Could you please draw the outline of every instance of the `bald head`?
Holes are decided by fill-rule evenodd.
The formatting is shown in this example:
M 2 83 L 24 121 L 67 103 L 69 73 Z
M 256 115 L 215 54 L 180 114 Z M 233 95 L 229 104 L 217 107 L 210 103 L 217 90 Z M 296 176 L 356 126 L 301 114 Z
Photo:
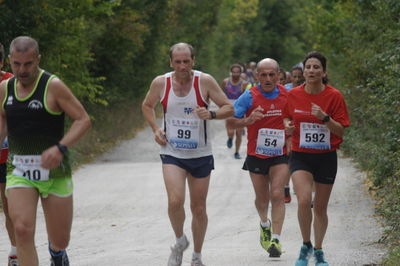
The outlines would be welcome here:
M 279 65 L 277 61 L 273 59 L 269 58 L 265 58 L 258 62 L 257 66 L 257 70 L 261 69 L 262 68 L 274 68 L 278 73 L 279 71 Z
M 183 43 L 177 43 L 170 47 L 169 52 L 170 59 L 172 59 L 173 53 L 177 51 L 183 51 L 188 50 L 190 53 L 191 58 L 194 59 L 194 51 L 193 47 L 189 44 L 187 43 Z
M 39 47 L 37 41 L 32 38 L 28 36 L 19 36 L 12 41 L 10 45 L 10 55 L 14 52 L 18 52 L 22 53 L 26 52 L 31 49 L 32 49 L 35 51 L 36 55 L 39 55 Z

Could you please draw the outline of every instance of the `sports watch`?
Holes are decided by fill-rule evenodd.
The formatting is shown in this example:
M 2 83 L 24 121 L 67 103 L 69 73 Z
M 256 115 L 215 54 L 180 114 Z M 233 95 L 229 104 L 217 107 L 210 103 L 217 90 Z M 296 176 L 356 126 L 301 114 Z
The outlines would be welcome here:
M 68 147 L 66 145 L 58 143 L 57 145 L 56 143 L 56 145 L 60 151 L 64 156 L 66 155 L 68 151 Z
M 328 115 L 326 115 L 321 121 L 325 123 L 330 121 L 330 116 Z

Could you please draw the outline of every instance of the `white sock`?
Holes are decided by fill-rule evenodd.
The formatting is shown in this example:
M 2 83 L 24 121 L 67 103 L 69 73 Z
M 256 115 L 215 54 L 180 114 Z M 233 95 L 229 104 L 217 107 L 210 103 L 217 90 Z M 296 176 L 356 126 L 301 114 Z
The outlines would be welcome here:
M 276 234 L 272 234 L 272 239 L 278 239 L 276 240 L 280 241 L 280 235 Z
M 10 253 L 9 251 L 9 256 L 16 256 L 17 255 L 17 251 L 15 246 L 11 246 Z
M 176 238 L 176 243 L 182 246 L 184 246 L 186 243 L 186 237 L 184 233 L 183 236 L 178 238 Z
M 270 220 L 265 221 L 267 222 L 260 221 L 261 226 L 265 228 L 270 228 L 271 227 L 271 223 Z
M 192 257 L 192 259 L 196 259 L 197 258 L 201 260 L 201 253 L 193 252 Z

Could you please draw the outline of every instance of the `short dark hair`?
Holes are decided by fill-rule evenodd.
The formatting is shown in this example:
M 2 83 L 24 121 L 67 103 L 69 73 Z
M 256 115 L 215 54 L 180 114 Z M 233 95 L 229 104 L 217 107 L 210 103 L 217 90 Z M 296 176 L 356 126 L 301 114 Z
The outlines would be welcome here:
M 301 66 L 295 65 L 297 66 L 292 67 L 291 71 L 293 74 L 293 71 L 298 70 L 302 72 L 303 74 L 303 68 Z
M 279 72 L 283 74 L 284 78 L 285 80 L 286 78 L 286 73 L 285 69 L 281 68 L 279 68 Z
M 34 49 L 35 52 L 38 56 L 39 54 L 39 46 L 36 40 L 29 36 L 19 36 L 12 40 L 11 44 L 10 45 L 9 53 L 11 54 L 15 51 L 20 52 L 25 52 L 29 50 L 30 49 Z
M 233 68 L 239 68 L 241 73 L 243 73 L 243 66 L 239 64 L 235 63 L 237 64 L 232 64 L 230 68 L 230 72 L 232 72 Z
M 326 57 L 321 54 L 320 52 L 316 51 L 311 51 L 313 52 L 309 52 L 304 59 L 303 62 L 304 68 L 307 60 L 311 58 L 315 58 L 320 61 L 321 64 L 324 72 L 326 72 L 327 66 L 327 61 Z M 328 83 L 328 79 L 327 75 L 324 76 L 322 80 L 323 84 L 327 84 Z
M 0 62 L 3 62 L 4 60 L 5 54 L 4 56 L 5 51 L 4 53 L 4 47 L 0 42 Z
M 172 55 L 174 50 L 179 47 L 182 46 L 187 46 L 187 47 L 190 51 L 190 55 L 193 60 L 194 58 L 194 50 L 193 46 L 187 43 L 177 43 L 173 45 L 172 45 L 169 50 L 169 55 L 170 59 L 172 59 Z

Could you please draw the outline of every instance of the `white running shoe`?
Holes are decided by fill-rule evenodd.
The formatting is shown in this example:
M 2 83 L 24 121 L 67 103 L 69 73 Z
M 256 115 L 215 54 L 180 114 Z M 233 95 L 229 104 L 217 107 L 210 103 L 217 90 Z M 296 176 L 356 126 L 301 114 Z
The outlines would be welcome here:
M 202 262 L 200 258 L 192 258 L 191 266 L 205 266 Z
M 8 259 L 8 266 L 16 266 L 20 265 L 18 263 L 17 256 L 9 256 Z
M 189 244 L 189 242 L 185 235 L 185 241 L 184 245 L 181 245 L 177 243 L 173 246 L 171 246 L 171 253 L 168 260 L 168 266 L 181 266 L 182 262 L 183 252 L 188 248 Z

